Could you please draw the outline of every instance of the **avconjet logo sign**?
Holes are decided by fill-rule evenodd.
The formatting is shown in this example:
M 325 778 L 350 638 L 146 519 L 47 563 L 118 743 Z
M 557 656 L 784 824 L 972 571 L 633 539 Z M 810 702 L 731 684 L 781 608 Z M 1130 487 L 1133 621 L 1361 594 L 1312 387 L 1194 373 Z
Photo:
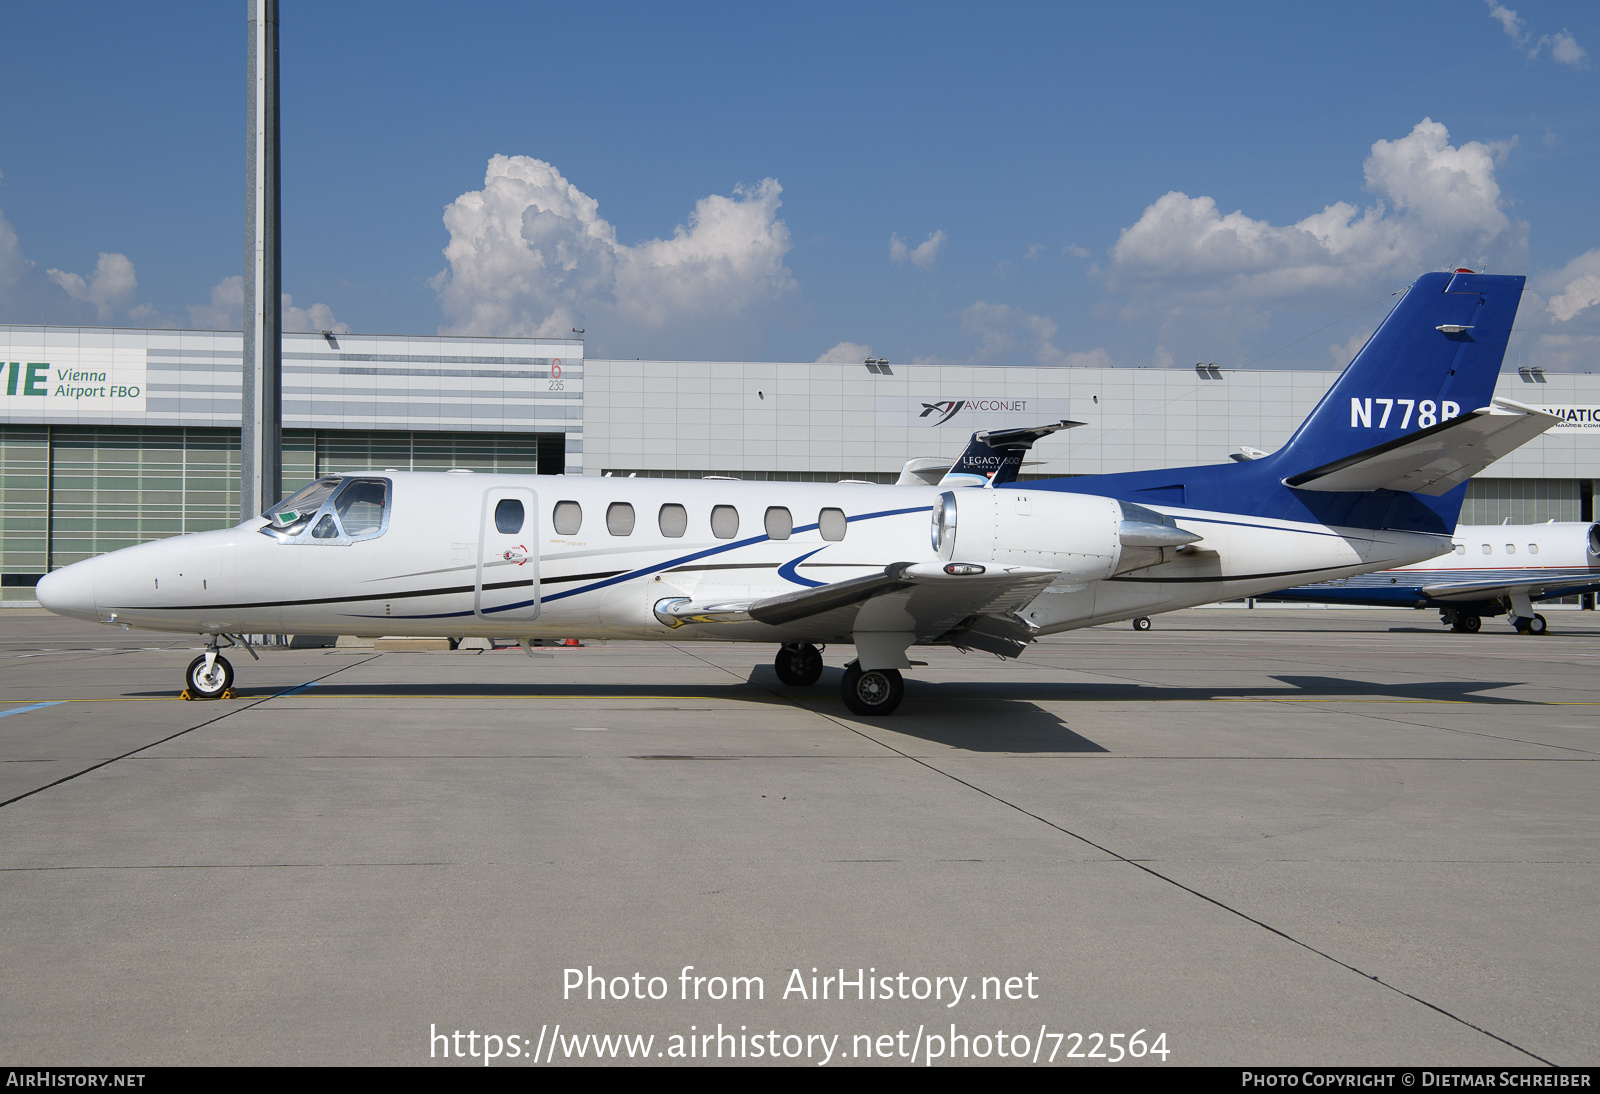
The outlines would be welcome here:
M 1011 412 L 1026 413 L 1028 408 L 1028 400 L 985 399 L 963 399 L 961 400 L 949 400 L 931 403 L 923 402 L 920 418 L 929 418 L 934 415 L 941 415 L 927 424 L 934 426 L 942 425 L 948 422 L 964 409 L 986 412 Z

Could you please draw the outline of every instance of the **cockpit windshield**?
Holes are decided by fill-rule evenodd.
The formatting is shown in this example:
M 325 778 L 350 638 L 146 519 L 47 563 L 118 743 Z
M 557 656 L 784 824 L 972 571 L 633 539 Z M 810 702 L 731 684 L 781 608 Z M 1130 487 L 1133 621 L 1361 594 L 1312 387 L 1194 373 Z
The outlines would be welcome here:
M 385 528 L 390 484 L 388 480 L 337 476 L 320 479 L 297 492 L 266 513 L 268 523 L 260 532 L 282 542 L 309 542 L 344 544 L 381 535 Z
M 342 482 L 341 478 L 331 477 L 318 480 L 308 485 L 281 502 L 263 515 L 268 518 L 272 529 L 294 537 L 304 528 Z

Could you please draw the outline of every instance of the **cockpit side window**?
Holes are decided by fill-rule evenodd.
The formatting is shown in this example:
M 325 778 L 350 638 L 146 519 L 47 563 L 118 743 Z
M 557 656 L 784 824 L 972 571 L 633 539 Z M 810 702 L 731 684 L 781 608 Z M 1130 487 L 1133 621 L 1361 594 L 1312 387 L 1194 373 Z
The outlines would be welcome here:
M 376 534 L 382 529 L 383 518 L 387 497 L 387 483 L 380 480 L 357 480 L 350 481 L 338 495 L 334 504 L 334 510 L 346 536 L 358 537 Z

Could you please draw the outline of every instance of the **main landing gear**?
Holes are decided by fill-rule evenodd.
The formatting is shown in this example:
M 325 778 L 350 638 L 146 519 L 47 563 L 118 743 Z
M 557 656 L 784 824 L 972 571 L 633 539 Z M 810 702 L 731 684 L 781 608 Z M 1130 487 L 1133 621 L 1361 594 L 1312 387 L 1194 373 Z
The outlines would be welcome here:
M 1452 631 L 1459 633 L 1476 633 L 1481 629 L 1482 621 L 1480 616 L 1475 612 L 1460 611 L 1448 609 L 1441 612 L 1441 621 L 1450 627 Z
M 244 636 L 210 635 L 207 639 L 206 652 L 192 661 L 185 672 L 186 687 L 181 696 L 184 700 L 210 700 L 234 697 L 231 690 L 235 676 L 232 664 L 218 653 L 221 641 L 226 640 L 229 646 L 242 646 L 254 659 L 259 660 L 259 656 Z
M 890 714 L 899 706 L 904 694 L 904 683 L 900 671 L 892 669 L 861 670 L 858 661 L 852 661 L 846 667 L 841 687 L 843 702 L 852 713 L 864 716 L 881 716 Z
M 774 665 L 776 673 L 782 683 L 789 686 L 809 686 L 816 683 L 822 674 L 823 664 L 821 653 L 816 646 L 808 643 L 797 643 L 782 646 L 777 654 Z
M 1132 626 L 1134 630 L 1142 632 L 1151 630 L 1151 620 L 1147 617 L 1135 617 L 1132 621 Z

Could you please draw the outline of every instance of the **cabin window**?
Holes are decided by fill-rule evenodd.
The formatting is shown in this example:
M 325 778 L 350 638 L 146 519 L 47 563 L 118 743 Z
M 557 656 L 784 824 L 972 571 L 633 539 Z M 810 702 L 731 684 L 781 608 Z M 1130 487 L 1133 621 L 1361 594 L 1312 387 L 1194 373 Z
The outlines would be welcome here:
M 495 510 L 495 524 L 497 531 L 503 534 L 515 534 L 521 532 L 525 518 L 525 510 L 522 502 L 517 499 L 508 498 L 498 501 Z
M 790 511 L 784 507 L 770 507 L 765 511 L 764 525 L 767 537 L 772 540 L 788 540 L 792 534 L 793 523 Z
M 739 524 L 739 516 L 735 507 L 726 505 L 718 505 L 713 508 L 711 515 L 711 526 L 713 535 L 720 539 L 732 539 L 738 534 Z
M 1536 555 L 1539 553 L 1539 545 L 1536 543 L 1530 543 L 1527 548 L 1529 554 Z
M 564 536 L 574 535 L 579 532 L 582 522 L 582 509 L 577 501 L 565 500 L 557 503 L 554 508 L 552 524 L 557 534 Z
M 1485 555 L 1492 555 L 1493 551 L 1492 545 L 1488 544 L 1482 544 L 1482 553 Z
M 606 521 L 608 533 L 614 536 L 622 537 L 631 535 L 635 524 L 635 514 L 632 505 L 628 503 L 612 503 L 607 510 Z
M 384 512 L 386 504 L 388 484 L 381 480 L 369 480 L 359 479 L 348 482 L 336 497 L 334 510 L 346 536 L 355 537 L 375 535 L 382 530 Z
M 819 513 L 818 523 L 820 534 L 824 540 L 836 542 L 844 540 L 847 530 L 847 520 L 843 511 L 836 508 L 825 508 Z
M 1509 543 L 1505 545 L 1506 554 L 1513 555 L 1516 553 L 1516 548 L 1514 544 Z
M 1453 552 L 1457 555 L 1464 555 L 1466 552 L 1466 548 L 1464 544 L 1456 544 Z
M 662 535 L 669 538 L 680 538 L 684 536 L 687 528 L 687 513 L 685 508 L 682 504 L 669 503 L 661 506 L 658 515 L 659 528 Z

